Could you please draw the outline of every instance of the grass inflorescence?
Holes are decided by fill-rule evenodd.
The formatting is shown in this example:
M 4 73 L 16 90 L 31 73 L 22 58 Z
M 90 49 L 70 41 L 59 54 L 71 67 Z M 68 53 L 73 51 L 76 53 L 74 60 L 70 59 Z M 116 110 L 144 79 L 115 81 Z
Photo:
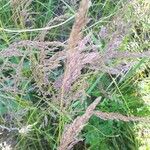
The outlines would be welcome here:
M 149 79 L 150 35 L 150 2 L 147 0 L 133 0 L 129 1 L 123 0 L 83 0 L 79 1 L 75 0 L 46 0 L 42 1 L 24 0 L 14 0 L 8 1 L 4 0 L 0 2 L 0 149 L 35 150 L 68 150 L 72 149 L 77 150 L 109 150 L 113 149 L 122 150 L 138 150 L 136 149 L 146 150 L 150 148 L 148 144 L 150 129 L 148 125 L 150 121 L 149 114 L 150 116 L 149 94 L 150 90 Z

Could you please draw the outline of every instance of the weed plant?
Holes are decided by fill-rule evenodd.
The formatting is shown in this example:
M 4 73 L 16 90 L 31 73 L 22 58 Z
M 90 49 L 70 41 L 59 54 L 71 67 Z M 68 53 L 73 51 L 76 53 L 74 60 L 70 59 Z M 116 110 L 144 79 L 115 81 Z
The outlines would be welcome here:
M 129 1 L 123 0 L 80 0 L 34 0 L 0 0 L 0 148 L 3 150 L 7 149 L 11 150 L 68 150 L 72 149 L 77 150 L 149 150 L 149 135 L 150 129 L 148 125 L 150 121 L 149 117 L 150 113 L 149 93 L 150 91 L 149 76 L 150 36 L 150 4 L 149 0 L 133 0 Z

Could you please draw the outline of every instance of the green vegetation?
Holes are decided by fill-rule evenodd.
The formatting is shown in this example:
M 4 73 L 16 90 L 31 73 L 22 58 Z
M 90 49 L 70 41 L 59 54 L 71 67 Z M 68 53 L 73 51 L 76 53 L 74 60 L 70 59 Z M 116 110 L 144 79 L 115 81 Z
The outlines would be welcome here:
M 33 150 L 65 150 L 67 145 L 67 149 L 82 150 L 149 150 L 150 132 L 149 120 L 150 112 L 150 71 L 149 67 L 150 47 L 150 4 L 149 0 L 134 0 L 130 1 L 122 0 L 91 0 L 82 0 L 81 5 L 79 0 L 14 0 L 0 0 L 0 149 Z M 90 5 L 89 9 L 82 6 L 82 2 Z M 94 105 L 99 97 L 101 102 Z M 100 112 L 100 116 L 95 113 Z M 78 14 L 76 18 L 76 11 Z

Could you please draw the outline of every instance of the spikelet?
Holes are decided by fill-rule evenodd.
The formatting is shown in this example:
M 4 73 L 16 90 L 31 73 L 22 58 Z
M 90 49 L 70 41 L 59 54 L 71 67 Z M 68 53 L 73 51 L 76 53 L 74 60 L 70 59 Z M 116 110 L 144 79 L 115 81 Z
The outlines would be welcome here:
M 68 91 L 70 89 L 71 85 L 77 78 L 81 73 L 82 65 L 81 67 L 80 55 L 80 51 L 77 47 L 82 38 L 82 29 L 85 27 L 87 19 L 87 12 L 89 8 L 89 5 L 90 1 L 88 0 L 82 0 L 80 4 L 80 6 L 78 12 L 77 12 L 74 24 L 72 28 L 70 36 L 68 40 L 67 56 L 67 60 L 66 67 L 63 80 L 61 90 L 62 88 L 62 98 L 64 94 L 64 93 Z
M 147 118 L 139 117 L 132 116 L 128 117 L 130 116 L 125 116 L 121 114 L 117 113 L 109 113 L 111 112 L 107 113 L 108 112 L 95 111 L 94 114 L 98 117 L 104 120 L 118 120 L 126 122 L 132 121 L 137 122 L 135 121 L 146 122 L 150 122 L 150 118 Z
M 61 139 L 59 148 L 57 149 L 60 150 L 69 150 L 73 147 L 74 143 L 77 143 L 76 140 L 79 141 L 76 139 L 79 134 L 83 128 L 89 120 L 92 115 L 93 115 L 95 107 L 97 106 L 101 99 L 100 97 L 98 98 L 91 104 L 90 105 L 86 110 L 86 111 L 83 115 L 76 118 L 73 122 L 73 123 L 70 124 L 68 128 L 67 126 L 66 132 L 65 130 L 64 132 Z

